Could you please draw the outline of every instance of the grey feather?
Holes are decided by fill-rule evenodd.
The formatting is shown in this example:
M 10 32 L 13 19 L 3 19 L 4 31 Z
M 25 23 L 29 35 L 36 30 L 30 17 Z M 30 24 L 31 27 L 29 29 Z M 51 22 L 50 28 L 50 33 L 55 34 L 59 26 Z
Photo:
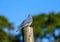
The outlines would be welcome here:
M 33 18 L 32 20 L 32 15 L 30 13 L 27 18 L 23 21 L 21 25 L 19 26 L 17 31 L 27 26 L 30 26 L 32 24 Z

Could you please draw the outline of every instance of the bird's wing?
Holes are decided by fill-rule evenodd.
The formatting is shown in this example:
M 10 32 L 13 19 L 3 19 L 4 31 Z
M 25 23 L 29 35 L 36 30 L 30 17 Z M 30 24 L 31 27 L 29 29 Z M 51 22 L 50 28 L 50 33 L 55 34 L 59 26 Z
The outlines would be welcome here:
M 32 22 L 32 16 L 31 15 L 27 15 L 29 16 L 22 22 L 21 26 L 23 26 Z
M 27 17 L 24 21 L 23 21 L 19 27 L 19 29 L 17 30 L 19 30 L 25 26 L 26 26 L 32 23 L 32 16 Z
M 26 19 L 22 22 L 21 26 L 25 26 L 25 25 L 30 23 L 31 22 L 33 21 L 30 19 Z

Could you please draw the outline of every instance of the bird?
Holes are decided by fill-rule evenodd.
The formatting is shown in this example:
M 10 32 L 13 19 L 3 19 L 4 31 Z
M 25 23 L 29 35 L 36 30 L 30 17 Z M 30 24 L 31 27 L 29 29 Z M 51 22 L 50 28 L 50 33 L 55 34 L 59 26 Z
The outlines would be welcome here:
M 20 30 L 25 27 L 30 27 L 31 23 L 32 25 L 33 18 L 32 20 L 32 15 L 30 13 L 28 16 L 21 24 L 18 28 L 16 32 Z

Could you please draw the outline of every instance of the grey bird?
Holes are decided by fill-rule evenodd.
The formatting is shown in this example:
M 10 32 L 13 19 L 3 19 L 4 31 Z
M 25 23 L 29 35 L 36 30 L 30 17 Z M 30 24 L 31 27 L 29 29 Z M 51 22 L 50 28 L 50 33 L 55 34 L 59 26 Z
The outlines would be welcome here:
M 16 32 L 20 30 L 25 27 L 30 27 L 31 23 L 32 25 L 33 18 L 32 20 L 32 15 L 30 13 L 28 16 L 22 23 L 18 28 L 18 30 Z

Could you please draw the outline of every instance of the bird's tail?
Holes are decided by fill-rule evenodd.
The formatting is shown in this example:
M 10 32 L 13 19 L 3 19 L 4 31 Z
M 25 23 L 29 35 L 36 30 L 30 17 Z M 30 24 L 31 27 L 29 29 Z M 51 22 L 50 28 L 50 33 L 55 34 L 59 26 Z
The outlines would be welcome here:
M 17 32 L 23 28 L 21 27 L 19 28 L 18 28 L 16 32 Z

